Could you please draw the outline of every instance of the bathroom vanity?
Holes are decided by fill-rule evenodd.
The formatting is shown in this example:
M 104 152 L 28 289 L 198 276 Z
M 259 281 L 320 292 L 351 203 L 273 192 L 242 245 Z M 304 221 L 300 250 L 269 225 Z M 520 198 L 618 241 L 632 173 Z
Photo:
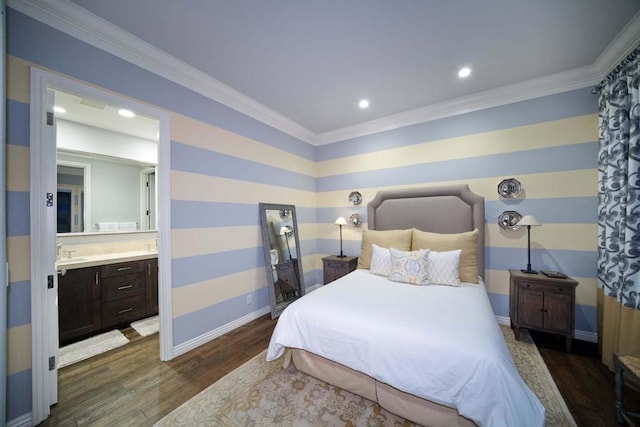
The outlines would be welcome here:
M 98 255 L 61 260 L 57 262 L 58 282 L 59 344 L 64 345 L 115 327 L 158 314 L 158 270 L 157 253 L 145 251 L 115 254 Z

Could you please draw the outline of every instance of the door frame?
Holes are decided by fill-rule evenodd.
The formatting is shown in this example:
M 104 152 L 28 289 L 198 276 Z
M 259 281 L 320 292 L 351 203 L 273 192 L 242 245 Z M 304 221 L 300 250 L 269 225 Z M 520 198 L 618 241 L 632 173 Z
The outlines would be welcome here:
M 170 174 L 170 113 L 157 107 L 72 79 L 31 66 L 30 115 L 30 261 L 31 287 L 32 377 L 32 421 L 35 426 L 49 416 L 51 388 L 57 386 L 57 377 L 53 378 L 49 373 L 49 337 L 58 335 L 58 325 L 52 326 L 48 321 L 54 309 L 57 318 L 57 307 L 45 303 L 49 297 L 47 286 L 47 274 L 54 274 L 54 291 L 57 296 L 57 276 L 54 265 L 46 265 L 47 257 L 54 253 L 56 230 L 47 218 L 46 196 L 48 184 L 40 178 L 56 171 L 56 160 L 43 155 L 43 144 L 51 143 L 45 118 L 47 113 L 46 94 L 48 89 L 57 89 L 87 97 L 113 105 L 117 105 L 159 120 L 159 131 L 157 179 L 158 208 L 157 223 L 159 273 L 160 359 L 166 361 L 174 358 L 172 320 L 171 270 Z

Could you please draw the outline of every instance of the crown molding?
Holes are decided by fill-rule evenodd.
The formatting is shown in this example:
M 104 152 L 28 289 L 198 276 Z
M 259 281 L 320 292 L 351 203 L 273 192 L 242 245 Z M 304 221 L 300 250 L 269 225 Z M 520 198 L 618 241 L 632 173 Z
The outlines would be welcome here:
M 160 76 L 185 87 L 312 145 L 318 146 L 480 110 L 586 87 L 597 84 L 640 43 L 640 12 L 636 14 L 596 60 L 592 65 L 499 88 L 395 114 L 355 125 L 317 134 L 238 91 L 95 15 L 68 0 L 7 0 L 7 5 L 43 23 Z
M 198 93 L 308 143 L 313 143 L 315 139 L 314 133 L 291 120 L 214 78 L 181 61 L 161 50 L 67 0 L 8 0 L 6 5 L 43 23 L 93 46 Z
M 600 80 L 600 75 L 593 66 L 588 66 L 503 87 L 411 110 L 352 126 L 320 134 L 317 136 L 316 145 L 322 145 L 400 128 L 412 125 L 449 117 L 513 103 L 577 89 L 597 84 Z
M 601 78 L 604 79 L 608 73 L 623 61 L 625 57 L 631 53 L 640 43 L 640 11 L 632 19 L 618 34 L 599 56 L 594 63 L 595 67 L 601 75 Z

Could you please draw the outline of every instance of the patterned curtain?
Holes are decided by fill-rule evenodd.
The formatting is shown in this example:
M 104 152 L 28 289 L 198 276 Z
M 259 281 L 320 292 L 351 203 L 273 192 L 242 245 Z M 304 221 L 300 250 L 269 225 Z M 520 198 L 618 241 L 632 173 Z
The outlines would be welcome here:
M 595 89 L 599 92 L 599 127 L 600 145 L 598 157 L 598 287 L 603 288 L 604 294 L 615 298 L 624 306 L 640 310 L 640 91 L 640 46 Z

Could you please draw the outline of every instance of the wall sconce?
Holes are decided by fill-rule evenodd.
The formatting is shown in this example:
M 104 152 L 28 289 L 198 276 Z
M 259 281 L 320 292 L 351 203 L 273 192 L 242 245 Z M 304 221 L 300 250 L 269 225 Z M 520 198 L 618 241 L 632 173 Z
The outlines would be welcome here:
M 344 253 L 343 255 L 342 238 L 342 227 L 343 225 L 347 225 L 347 220 L 343 217 L 338 217 L 334 223 L 335 225 L 339 225 L 340 229 L 340 255 L 337 256 L 341 258 L 345 257 Z
M 349 201 L 351 204 L 356 206 L 361 204 L 362 202 L 362 197 L 361 193 L 357 191 L 354 191 L 349 194 Z
M 528 254 L 528 258 L 527 269 L 521 269 L 522 272 L 536 275 L 537 271 L 531 269 L 530 254 L 530 230 L 532 226 L 540 226 L 542 225 L 534 216 L 530 215 L 526 215 L 519 221 L 518 225 L 527 227 Z
M 280 233 L 278 233 L 282 236 L 285 236 L 285 239 L 287 246 L 290 261 L 292 257 L 288 240 L 289 236 L 291 235 L 293 231 L 292 228 L 287 225 L 282 227 L 281 226 Z
M 522 217 L 518 212 L 514 211 L 505 211 L 501 213 L 498 219 L 498 223 L 503 229 L 507 229 L 516 230 L 520 227 L 519 221 L 521 221 Z
M 517 179 L 513 178 L 509 178 L 501 181 L 498 185 L 497 189 L 498 193 L 501 197 L 508 198 L 515 198 L 521 193 L 522 189 L 522 185 Z
M 360 215 L 356 213 L 353 213 L 349 218 L 349 220 L 353 227 L 360 227 L 362 223 L 362 219 Z

